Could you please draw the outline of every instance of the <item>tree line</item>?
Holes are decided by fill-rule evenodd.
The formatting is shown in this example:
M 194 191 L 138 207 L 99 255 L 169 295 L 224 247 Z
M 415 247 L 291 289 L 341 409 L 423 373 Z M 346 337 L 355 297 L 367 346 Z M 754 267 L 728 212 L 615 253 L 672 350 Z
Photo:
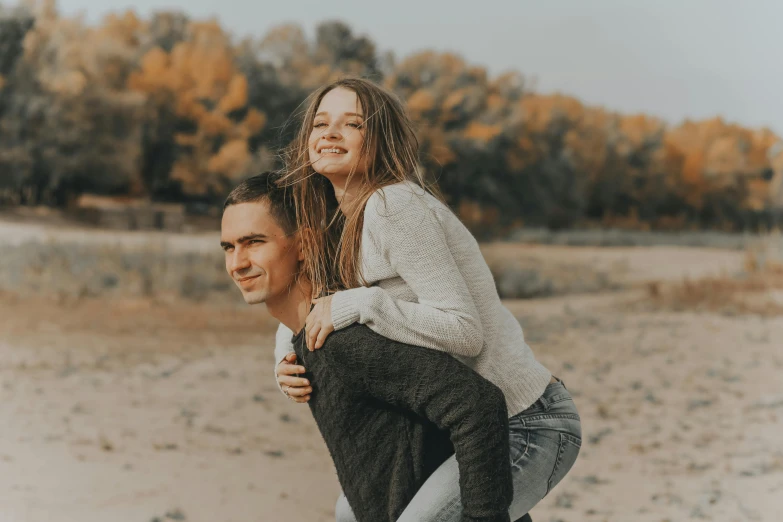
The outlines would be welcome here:
M 261 37 L 238 40 L 213 21 L 192 20 L 182 12 L 158 12 L 143 20 L 131 11 L 108 16 L 97 26 L 60 15 L 53 0 L 0 7 L 0 193 L 7 203 L 65 206 L 79 193 L 93 193 L 185 202 L 204 208 L 219 205 L 226 193 L 245 176 L 280 166 L 278 150 L 292 138 L 305 97 L 318 86 L 344 75 L 359 75 L 383 83 L 403 99 L 415 121 L 422 145 L 421 163 L 427 174 L 438 180 L 449 203 L 474 230 L 489 231 L 525 224 L 559 228 L 591 223 L 649 228 L 753 228 L 780 219 L 782 169 L 775 170 L 779 138 L 769 129 L 748 129 L 716 119 L 673 126 L 646 115 L 625 115 L 585 105 L 573 97 L 535 93 L 520 73 L 511 72 L 491 77 L 484 67 L 468 64 L 459 55 L 425 51 L 401 59 L 377 49 L 373 41 L 338 20 L 321 23 L 310 40 L 298 25 L 278 26 Z

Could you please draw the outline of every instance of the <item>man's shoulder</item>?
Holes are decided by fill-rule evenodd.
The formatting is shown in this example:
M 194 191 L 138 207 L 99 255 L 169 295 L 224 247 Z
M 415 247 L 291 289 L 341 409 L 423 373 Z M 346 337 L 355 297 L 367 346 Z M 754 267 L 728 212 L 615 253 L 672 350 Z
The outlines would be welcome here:
M 399 364 L 417 364 L 440 358 L 452 358 L 447 353 L 399 342 L 383 336 L 364 324 L 355 323 L 329 334 L 324 344 L 323 351 L 332 353 L 331 357 L 336 361 L 355 360 L 361 360 L 360 364 L 374 364 L 380 359 L 387 360 L 391 357 Z
M 330 371 L 336 376 L 345 376 L 357 372 L 365 372 L 370 368 L 376 367 L 379 359 L 384 358 L 383 353 L 388 353 L 381 349 L 387 340 L 363 324 L 355 323 L 336 331 L 328 335 L 321 348 L 312 353 L 307 352 L 306 356 L 310 358 L 321 371 Z
M 359 342 L 383 342 L 386 338 L 375 332 L 366 325 L 359 323 L 354 323 L 348 326 L 332 332 L 326 339 L 324 343 L 324 348 L 333 347 L 343 347 L 352 345 Z
M 400 344 L 379 334 L 363 324 L 355 323 L 331 333 L 326 339 L 323 346 L 318 352 L 323 352 L 322 358 L 325 364 L 335 364 L 342 367 L 349 366 L 357 366 L 361 367 L 374 364 L 380 359 L 386 358 L 391 353 L 397 353 L 401 348 Z

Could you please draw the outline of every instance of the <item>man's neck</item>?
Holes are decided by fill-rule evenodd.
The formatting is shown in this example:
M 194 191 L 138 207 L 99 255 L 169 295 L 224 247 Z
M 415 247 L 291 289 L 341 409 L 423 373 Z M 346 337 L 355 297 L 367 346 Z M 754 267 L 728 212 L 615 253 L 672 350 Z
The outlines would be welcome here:
M 312 288 L 309 283 L 299 282 L 278 299 L 271 300 L 267 301 L 267 308 L 270 314 L 293 332 L 298 333 L 305 325 L 306 318 L 310 311 L 312 303 Z

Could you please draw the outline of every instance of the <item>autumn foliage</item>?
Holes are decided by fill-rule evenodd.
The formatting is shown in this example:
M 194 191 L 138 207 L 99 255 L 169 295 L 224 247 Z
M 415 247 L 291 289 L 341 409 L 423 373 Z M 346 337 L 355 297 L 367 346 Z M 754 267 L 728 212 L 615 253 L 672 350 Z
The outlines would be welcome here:
M 473 229 L 490 233 L 506 226 L 525 224 L 565 227 L 589 223 L 647 228 L 719 227 L 740 228 L 767 226 L 779 218 L 783 200 L 783 148 L 772 131 L 747 129 L 716 119 L 671 126 L 646 115 L 624 115 L 585 105 L 569 96 L 532 93 L 518 72 L 489 77 L 486 70 L 450 53 L 421 52 L 398 61 L 340 22 L 323 22 L 309 41 L 298 26 L 279 26 L 258 39 L 237 40 L 213 21 L 192 21 L 183 13 L 160 12 L 142 20 L 132 12 L 108 16 L 98 27 L 60 16 L 53 1 L 29 1 L 15 8 L 0 8 L 0 197 L 14 203 L 64 205 L 79 193 L 125 194 L 167 201 L 186 201 L 215 206 L 241 178 L 279 165 L 277 150 L 291 138 L 305 96 L 319 85 L 348 74 L 369 77 L 385 84 L 404 100 L 417 125 L 421 145 L 421 163 L 427 174 L 438 180 L 451 205 Z

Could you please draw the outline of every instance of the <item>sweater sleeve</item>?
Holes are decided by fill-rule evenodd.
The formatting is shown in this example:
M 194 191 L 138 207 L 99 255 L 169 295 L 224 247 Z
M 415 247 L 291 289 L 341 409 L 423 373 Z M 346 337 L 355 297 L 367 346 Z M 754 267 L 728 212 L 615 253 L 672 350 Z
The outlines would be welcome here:
M 508 510 L 513 496 L 509 451 L 507 410 L 504 397 L 500 389 L 454 358 L 444 353 L 401 343 L 385 338 L 364 326 L 355 325 L 331 335 L 322 351 L 335 376 L 360 393 L 365 393 L 381 401 L 413 412 L 449 432 L 458 464 L 464 522 L 509 522 Z
M 461 356 L 476 357 L 483 349 L 483 334 L 478 310 L 452 252 L 442 223 L 421 194 L 415 194 L 407 188 L 393 187 L 386 191 L 386 200 L 376 194 L 367 202 L 364 225 L 367 239 L 376 244 L 393 269 L 405 282 L 416 296 L 418 303 L 395 298 L 381 287 L 362 287 L 336 292 L 332 299 L 332 319 L 336 331 L 355 322 L 365 324 L 378 333 L 393 340 L 443 351 Z
M 275 336 L 275 344 L 274 355 L 275 359 L 274 368 L 274 378 L 280 392 L 283 393 L 282 387 L 280 385 L 277 380 L 277 365 L 290 353 L 295 351 L 291 341 L 294 333 L 291 330 L 281 323 L 279 326 Z

